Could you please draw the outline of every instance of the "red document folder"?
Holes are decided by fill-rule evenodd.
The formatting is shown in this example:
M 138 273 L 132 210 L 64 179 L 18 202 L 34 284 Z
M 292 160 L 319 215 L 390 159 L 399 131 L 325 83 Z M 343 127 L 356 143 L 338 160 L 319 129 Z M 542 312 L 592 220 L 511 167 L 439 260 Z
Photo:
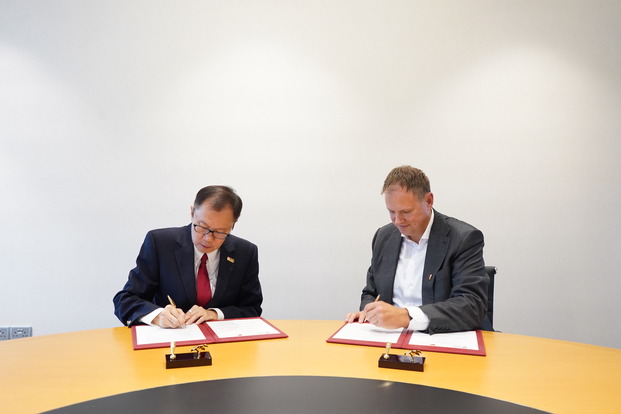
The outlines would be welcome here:
M 425 340 L 418 343 L 415 341 L 410 345 L 410 341 L 414 333 L 409 330 L 403 329 L 396 339 L 397 340 L 391 341 L 391 348 L 416 350 L 470 355 L 485 356 L 486 354 L 482 333 L 480 330 L 461 333 L 425 335 L 420 335 Z M 361 337 L 349 338 L 341 332 L 345 328 L 346 330 L 347 322 L 330 337 L 326 342 L 354 345 L 359 345 L 381 347 L 386 347 L 386 342 L 361 339 Z M 473 336 L 477 346 L 466 347 L 459 345 L 459 341 L 449 341 L 455 344 L 448 346 L 443 344 L 448 342 L 443 338 L 468 335 L 471 340 Z M 370 329 L 370 325 L 365 323 L 365 325 Z
M 175 340 L 172 335 L 176 334 L 175 330 L 170 329 L 171 339 L 164 341 L 148 341 L 139 343 L 139 330 L 159 329 L 160 328 L 142 325 L 132 326 L 132 337 L 133 349 L 138 350 L 143 349 L 162 348 L 169 347 L 171 341 L 175 341 L 175 346 L 188 346 L 228 342 L 246 341 L 281 338 L 288 338 L 287 334 L 263 318 L 259 317 L 255 318 L 249 318 L 229 319 L 221 321 L 211 321 L 197 325 L 200 338 L 189 340 Z M 253 328 L 265 328 L 259 331 L 264 330 L 269 333 L 254 334 L 253 330 L 245 332 L 243 330 L 235 334 L 235 330 L 228 330 L 236 335 L 219 337 L 217 332 L 223 332 L 221 328 L 235 324 L 242 326 L 249 323 L 253 324 Z

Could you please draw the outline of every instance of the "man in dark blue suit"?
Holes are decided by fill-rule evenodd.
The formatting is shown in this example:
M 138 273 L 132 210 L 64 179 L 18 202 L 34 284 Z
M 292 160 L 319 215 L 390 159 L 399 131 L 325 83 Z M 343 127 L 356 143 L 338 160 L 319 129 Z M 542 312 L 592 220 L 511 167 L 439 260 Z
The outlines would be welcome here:
M 231 188 L 223 186 L 208 186 L 199 191 L 191 208 L 191 224 L 183 227 L 153 230 L 147 233 L 136 262 L 136 267 L 130 271 L 127 283 L 114 297 L 115 315 L 127 326 L 143 323 L 169 328 L 175 328 L 195 323 L 228 318 L 252 317 L 261 316 L 262 292 L 258 276 L 259 271 L 257 247 L 250 242 L 230 234 L 241 213 L 242 203 L 240 198 Z
M 387 328 L 405 328 L 433 333 L 449 332 L 491 328 L 491 323 L 485 318 L 489 278 L 486 273 L 483 255 L 484 238 L 482 233 L 471 225 L 437 212 L 433 207 L 433 196 L 428 178 L 421 170 L 408 166 L 393 168 L 386 178 L 382 192 L 392 223 L 377 230 L 372 243 L 372 260 L 367 275 L 367 284 L 362 292 L 360 311 L 349 313 L 346 317 L 347 322 L 367 320 L 375 325 Z

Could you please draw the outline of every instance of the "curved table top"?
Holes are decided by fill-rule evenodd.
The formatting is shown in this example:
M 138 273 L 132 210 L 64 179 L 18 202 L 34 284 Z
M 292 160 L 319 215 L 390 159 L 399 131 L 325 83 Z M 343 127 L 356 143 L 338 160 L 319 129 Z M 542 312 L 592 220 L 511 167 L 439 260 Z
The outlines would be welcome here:
M 384 349 L 374 347 L 334 344 L 324 342 L 342 325 L 341 321 L 290 320 L 270 320 L 273 324 L 288 334 L 289 338 L 208 345 L 213 361 L 213 366 L 172 369 L 165 369 L 165 356 L 170 350 L 166 348 L 133 351 L 130 330 L 124 327 L 101 329 L 35 337 L 0 342 L 0 371 L 0 391 L 3 412 L 19 413 L 39 412 L 98 398 L 156 387 L 218 379 L 277 376 L 313 376 L 361 378 L 417 384 L 471 393 L 556 413 L 617 413 L 621 411 L 621 350 L 571 342 L 494 332 L 483 332 L 487 357 L 426 352 L 425 371 L 420 372 L 378 368 L 377 362 Z M 190 352 L 184 346 L 176 352 Z

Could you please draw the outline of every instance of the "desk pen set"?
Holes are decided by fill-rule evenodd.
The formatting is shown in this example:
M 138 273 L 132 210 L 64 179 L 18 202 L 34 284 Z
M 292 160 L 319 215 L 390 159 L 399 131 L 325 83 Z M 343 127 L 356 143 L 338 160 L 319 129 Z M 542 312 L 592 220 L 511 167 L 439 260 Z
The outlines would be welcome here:
M 388 368 L 406 370 L 417 371 L 421 372 L 424 371 L 424 365 L 425 357 L 421 356 L 421 352 L 417 350 L 413 350 L 403 355 L 398 355 L 390 354 L 391 344 L 389 341 L 386 346 L 385 353 L 381 355 L 378 361 L 378 367 L 383 368 Z
M 166 369 L 173 368 L 191 367 L 198 366 L 207 366 L 212 365 L 212 360 L 210 352 L 206 351 L 207 346 L 206 344 L 195 346 L 197 347 L 192 348 L 190 353 L 181 353 L 175 354 L 175 342 L 171 342 L 171 346 L 170 348 L 171 354 L 166 354 Z

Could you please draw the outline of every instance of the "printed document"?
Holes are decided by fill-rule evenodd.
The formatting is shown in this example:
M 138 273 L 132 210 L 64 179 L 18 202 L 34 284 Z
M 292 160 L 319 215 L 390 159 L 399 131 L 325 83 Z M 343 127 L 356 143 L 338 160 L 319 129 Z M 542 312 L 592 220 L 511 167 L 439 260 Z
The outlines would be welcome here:
M 448 333 L 440 333 L 432 335 L 416 331 L 412 333 L 409 341 L 409 345 L 418 346 L 436 347 L 462 349 L 473 350 L 479 350 L 479 346 L 476 331 L 472 331 Z
M 345 324 L 332 338 L 336 339 L 347 340 L 373 342 L 378 342 L 387 343 L 385 342 L 397 343 L 402 333 L 403 328 L 393 329 L 386 329 L 375 326 L 369 323 L 359 323 L 355 322 Z
M 194 324 L 184 328 L 172 329 L 168 329 L 155 326 L 141 325 L 135 327 L 136 337 L 136 343 L 138 346 L 142 345 L 162 343 L 193 341 L 199 341 L 207 339 L 204 334 L 200 329 L 199 326 Z
M 210 327 L 217 337 L 221 339 L 226 338 L 249 336 L 272 335 L 279 334 L 280 332 L 260 318 L 252 318 L 248 319 L 236 319 L 205 322 Z

